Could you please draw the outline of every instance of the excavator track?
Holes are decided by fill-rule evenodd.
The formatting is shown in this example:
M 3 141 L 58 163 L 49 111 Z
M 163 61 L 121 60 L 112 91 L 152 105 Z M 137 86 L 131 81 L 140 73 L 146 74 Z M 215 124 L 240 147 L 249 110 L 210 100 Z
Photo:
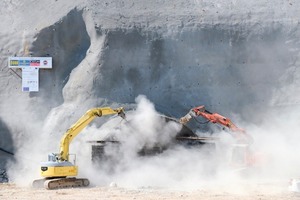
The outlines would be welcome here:
M 32 185 L 33 185 L 34 188 L 41 188 L 43 187 L 50 190 L 55 189 L 69 188 L 80 187 L 85 187 L 89 186 L 90 183 L 88 179 L 82 178 L 77 178 L 71 177 L 73 178 L 63 178 L 45 179 L 39 179 L 34 181 Z
M 85 187 L 89 186 L 90 183 L 88 179 L 82 178 L 58 178 L 56 179 L 51 179 L 47 180 L 44 182 L 44 186 L 45 188 L 50 190 L 53 189 L 70 188 L 77 187 Z

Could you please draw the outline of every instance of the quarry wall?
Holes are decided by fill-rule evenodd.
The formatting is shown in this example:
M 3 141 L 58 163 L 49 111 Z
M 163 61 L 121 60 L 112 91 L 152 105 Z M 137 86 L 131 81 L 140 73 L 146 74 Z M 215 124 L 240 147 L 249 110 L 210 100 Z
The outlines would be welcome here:
M 19 149 L 37 135 L 58 134 L 69 127 L 71 123 L 90 107 L 97 106 L 132 104 L 139 94 L 144 94 L 155 104 L 158 111 L 179 118 L 191 107 L 204 104 L 210 110 L 225 114 L 231 117 L 237 115 L 237 119 L 258 123 L 266 117 L 262 114 L 257 116 L 257 112 L 262 113 L 277 108 L 298 106 L 300 98 L 299 94 L 300 60 L 299 3 L 295 1 L 262 1 L 258 2 L 236 1 L 168 1 L 96 1 L 34 1 L 1 1 L 0 41 L 1 45 L 0 70 L 0 147 L 17 153 Z M 36 93 L 25 93 L 21 91 L 20 69 L 13 71 L 7 67 L 7 56 L 53 56 L 53 70 L 40 70 L 40 91 Z M 0 167 L 5 167 L 9 156 L 2 152 L 0 156 Z

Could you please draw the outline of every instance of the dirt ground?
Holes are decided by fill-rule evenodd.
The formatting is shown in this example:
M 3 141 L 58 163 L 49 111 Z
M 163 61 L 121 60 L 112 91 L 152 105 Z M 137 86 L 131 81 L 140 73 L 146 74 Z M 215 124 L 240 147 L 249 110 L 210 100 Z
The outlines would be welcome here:
M 274 184 L 264 183 L 265 184 L 250 185 L 244 184 L 243 186 L 244 190 L 234 190 L 234 186 L 230 189 L 222 187 L 199 189 L 187 191 L 157 188 L 144 188 L 134 189 L 117 187 L 99 187 L 77 188 L 63 189 L 57 190 L 35 189 L 27 187 L 19 187 L 13 184 L 0 184 L 0 200 L 13 199 L 22 199 L 26 200 L 45 199 L 59 199 L 66 200 L 87 199 L 91 200 L 96 199 L 123 199 L 127 200 L 132 199 L 146 199 L 153 200 L 162 199 L 166 200 L 173 199 L 208 200 L 216 200 L 220 199 L 224 200 L 233 199 L 254 200 L 252 199 L 263 200 L 280 200 L 284 199 L 287 200 L 300 199 L 300 195 L 295 193 L 289 192 L 285 184 L 278 183 Z

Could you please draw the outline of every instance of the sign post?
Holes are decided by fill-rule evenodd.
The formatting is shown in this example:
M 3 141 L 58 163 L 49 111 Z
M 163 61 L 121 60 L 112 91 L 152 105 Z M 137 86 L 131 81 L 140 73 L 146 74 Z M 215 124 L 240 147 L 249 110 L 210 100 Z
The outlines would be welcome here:
M 52 67 L 52 57 L 9 57 L 8 62 L 9 69 L 10 68 L 22 68 L 22 91 L 29 92 L 35 92 L 39 91 L 39 70 L 40 68 L 45 69 L 51 69 Z

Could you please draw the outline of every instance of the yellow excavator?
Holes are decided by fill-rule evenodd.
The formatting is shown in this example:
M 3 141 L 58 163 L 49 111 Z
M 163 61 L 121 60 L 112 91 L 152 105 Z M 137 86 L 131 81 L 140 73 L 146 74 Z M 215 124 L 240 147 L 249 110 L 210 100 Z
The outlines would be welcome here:
M 63 136 L 60 142 L 60 153 L 53 153 L 48 155 L 48 162 L 44 162 L 41 164 L 40 171 L 41 176 L 45 178 L 42 179 L 34 180 L 32 185 L 35 187 L 39 187 L 43 186 L 47 189 L 55 189 L 73 187 L 83 187 L 89 185 L 89 180 L 85 178 L 76 178 L 78 171 L 78 166 L 69 161 L 69 146 L 72 140 L 90 123 L 97 117 L 101 117 L 101 116 L 117 114 L 125 120 L 125 113 L 122 107 L 115 109 L 108 107 L 98 108 L 94 108 L 89 110 L 74 124 L 69 128 Z

